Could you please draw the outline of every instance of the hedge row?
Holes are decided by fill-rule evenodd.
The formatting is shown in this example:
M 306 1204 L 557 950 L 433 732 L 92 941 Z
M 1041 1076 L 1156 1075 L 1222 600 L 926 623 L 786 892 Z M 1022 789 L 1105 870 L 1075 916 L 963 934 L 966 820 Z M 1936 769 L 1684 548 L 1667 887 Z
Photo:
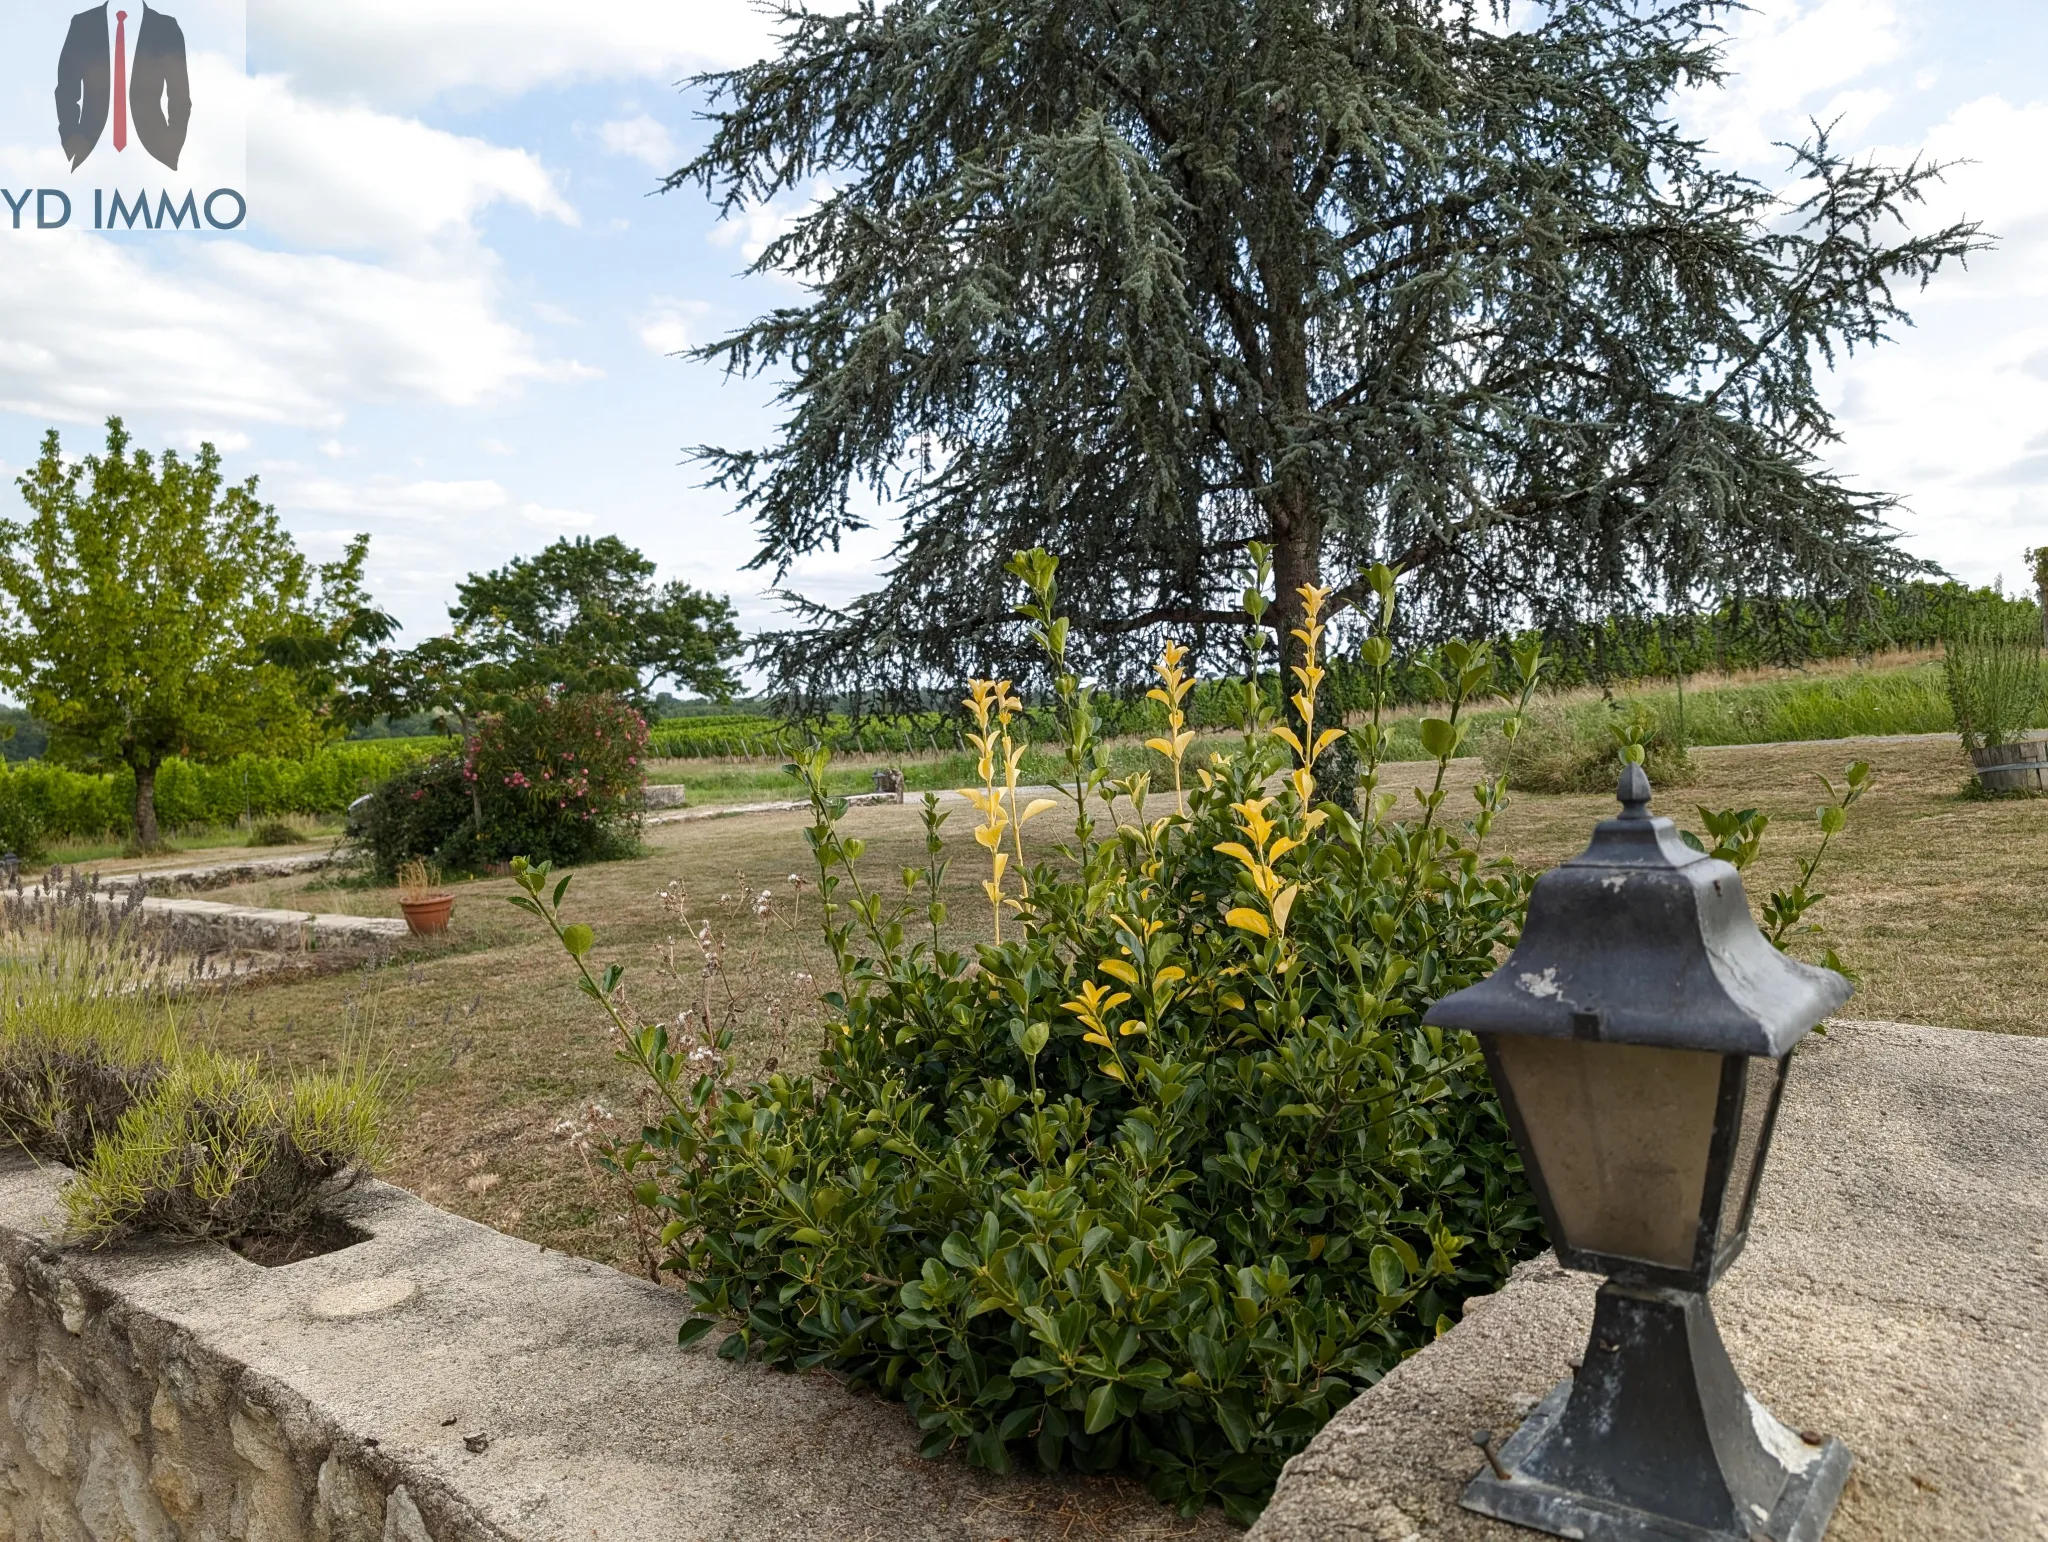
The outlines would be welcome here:
M 442 737 L 339 742 L 302 759 L 243 754 L 225 762 L 204 765 L 173 758 L 159 769 L 156 786 L 157 817 L 164 826 L 231 823 L 246 816 L 336 815 L 373 786 L 421 758 L 451 749 L 453 741 Z M 18 800 L 35 814 L 45 840 L 90 839 L 129 828 L 135 792 L 132 772 L 85 773 L 38 760 L 0 766 L 1 796 Z

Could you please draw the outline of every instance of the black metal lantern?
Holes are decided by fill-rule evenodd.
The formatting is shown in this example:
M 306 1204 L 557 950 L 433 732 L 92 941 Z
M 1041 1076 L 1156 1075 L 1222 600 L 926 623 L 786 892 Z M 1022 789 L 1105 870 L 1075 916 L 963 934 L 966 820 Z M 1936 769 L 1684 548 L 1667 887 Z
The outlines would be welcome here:
M 1639 765 L 1626 765 L 1618 788 L 1623 814 L 1598 825 L 1588 849 L 1537 880 L 1519 946 L 1493 975 L 1434 1004 L 1425 1021 L 1478 1035 L 1561 1263 L 1605 1276 L 1585 1357 L 1497 1453 L 1484 1437 L 1489 1463 L 1462 1496 L 1467 1507 L 1509 1522 L 1592 1542 L 1816 1542 L 1824 1533 L 1852 1461 L 1840 1441 L 1795 1435 L 1750 1396 L 1727 1358 L 1706 1294 L 1743 1247 L 1794 1045 L 1851 993 L 1841 975 L 1789 960 L 1756 929 L 1736 869 L 1687 846 L 1669 819 L 1649 814 L 1650 783 Z

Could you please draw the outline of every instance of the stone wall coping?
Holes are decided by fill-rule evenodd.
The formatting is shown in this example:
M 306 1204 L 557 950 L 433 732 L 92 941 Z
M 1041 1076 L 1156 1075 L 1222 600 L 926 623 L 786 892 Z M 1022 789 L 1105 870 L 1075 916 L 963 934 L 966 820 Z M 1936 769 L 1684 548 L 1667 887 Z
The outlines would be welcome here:
M 265 1269 L 213 1244 L 149 1243 L 97 1252 L 59 1245 L 57 1195 L 66 1172 L 0 1158 L 0 1538 L 7 1538 L 11 1480 L 47 1503 L 53 1487 L 128 1494 L 124 1535 L 153 1541 L 260 1536 L 267 1542 L 631 1542 L 873 1538 L 877 1542 L 1047 1542 L 1107 1537 L 1215 1542 L 1241 1534 L 1214 1512 L 1188 1520 L 1156 1504 L 1136 1482 L 979 1473 L 957 1458 L 921 1459 L 918 1432 L 900 1405 L 850 1390 L 822 1371 L 799 1376 L 717 1358 L 718 1332 L 679 1351 L 676 1332 L 690 1312 L 681 1293 L 479 1226 L 378 1181 L 358 1186 L 339 1209 L 369 1240 L 293 1265 Z M 156 1473 L 165 1463 L 187 1474 L 162 1492 L 214 1487 L 218 1503 L 164 1530 Z M 189 1392 L 178 1435 L 148 1419 L 165 1385 Z M 209 1420 L 218 1437 L 206 1463 L 185 1452 Z M 277 1530 L 255 1530 L 246 1518 L 267 1503 Z
M 2010 1542 L 2048 1537 L 2048 1040 L 1877 1022 L 1837 1023 L 1799 1048 L 1746 1251 L 1711 1296 L 1732 1357 L 1753 1393 L 1791 1427 L 1839 1435 L 1856 1459 L 1827 1542 Z M 1348 1405 L 1289 1466 L 1247 1542 L 1530 1542 L 1537 1534 L 1461 1510 L 1457 1496 L 1483 1462 L 1469 1436 L 1483 1427 L 1504 1438 L 1585 1350 L 1597 1278 L 1565 1271 L 1548 1255 L 1521 1266 L 1500 1293 L 1468 1302 L 1460 1324 Z

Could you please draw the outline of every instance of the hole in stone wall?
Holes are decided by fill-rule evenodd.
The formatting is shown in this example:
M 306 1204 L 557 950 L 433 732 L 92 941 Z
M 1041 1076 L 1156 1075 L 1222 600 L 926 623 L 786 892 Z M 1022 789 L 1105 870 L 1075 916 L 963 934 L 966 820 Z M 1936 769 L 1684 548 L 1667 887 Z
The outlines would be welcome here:
M 227 1244 L 240 1256 L 263 1267 L 278 1267 L 335 1252 L 367 1240 L 371 1234 L 338 1217 L 318 1214 L 307 1227 L 290 1234 L 254 1233 L 245 1235 Z

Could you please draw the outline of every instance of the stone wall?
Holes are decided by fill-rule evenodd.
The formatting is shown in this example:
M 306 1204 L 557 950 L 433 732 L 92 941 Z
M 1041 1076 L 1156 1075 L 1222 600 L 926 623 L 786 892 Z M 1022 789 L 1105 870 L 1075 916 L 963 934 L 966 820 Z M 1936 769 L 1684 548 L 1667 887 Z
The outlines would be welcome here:
M 690 1311 L 680 1293 L 490 1230 L 379 1182 L 362 1185 L 340 1207 L 365 1240 L 322 1256 L 267 1269 L 211 1244 L 148 1244 L 94 1252 L 60 1244 L 58 1195 L 65 1173 L 0 1156 L 0 1542 L 830 1542 L 1071 1542 L 1104 1537 L 1222 1542 L 1238 1533 L 1215 1514 L 1183 1520 L 1128 1482 L 979 1473 L 959 1461 L 919 1458 L 919 1433 L 900 1406 L 855 1393 L 821 1372 L 801 1377 L 717 1358 L 716 1335 L 679 1350 L 676 1331 Z
M 283 1385 L 211 1351 L 175 1326 L 136 1308 L 68 1266 L 63 1254 L 9 1233 L 0 1252 L 0 1542 L 447 1542 L 502 1537 L 446 1494 L 415 1490 L 375 1443 L 353 1438 Z

